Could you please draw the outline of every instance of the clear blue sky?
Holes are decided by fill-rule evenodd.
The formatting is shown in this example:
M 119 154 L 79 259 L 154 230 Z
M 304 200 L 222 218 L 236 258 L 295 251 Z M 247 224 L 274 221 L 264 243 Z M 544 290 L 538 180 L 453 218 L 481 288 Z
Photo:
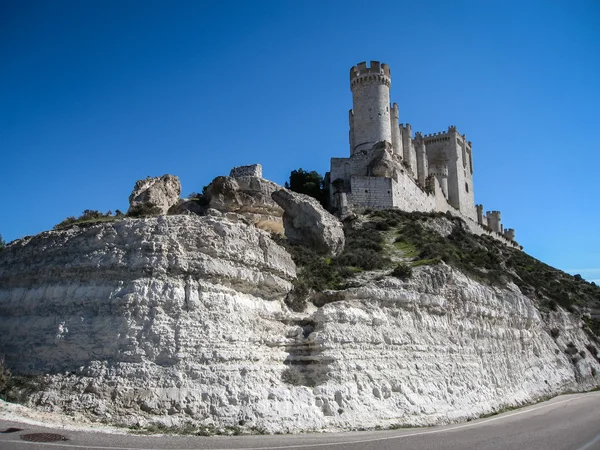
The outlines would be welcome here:
M 127 200 L 136 179 L 168 173 L 180 176 L 184 197 L 239 164 L 262 163 L 265 177 L 282 184 L 296 167 L 326 173 L 330 157 L 349 155 L 347 115 L 351 105 L 348 74 L 351 66 L 366 59 L 387 62 L 392 69 L 392 100 L 400 105 L 401 121 L 413 124 L 413 131 L 437 132 L 454 123 L 473 142 L 476 203 L 483 203 L 486 210 L 501 210 L 504 225 L 516 228 L 517 239 L 531 255 L 559 268 L 600 282 L 600 142 L 597 138 L 600 102 L 600 1 L 585 1 L 297 1 L 181 1 L 3 0 L 0 4 L 0 141 L 2 172 L 0 179 L 0 232 L 7 241 L 49 229 L 69 215 L 79 215 L 84 209 L 127 210 Z

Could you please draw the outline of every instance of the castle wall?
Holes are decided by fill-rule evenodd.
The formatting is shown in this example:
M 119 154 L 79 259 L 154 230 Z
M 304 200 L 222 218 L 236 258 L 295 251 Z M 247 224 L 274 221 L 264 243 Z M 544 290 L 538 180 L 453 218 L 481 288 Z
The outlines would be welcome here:
M 370 152 L 363 151 L 356 153 L 350 158 L 331 158 L 330 168 L 331 166 L 330 174 L 330 178 L 332 182 L 339 178 L 343 179 L 348 182 L 353 175 L 366 176 L 367 174 L 367 168 L 370 161 Z
M 428 194 L 417 184 L 413 178 L 406 173 L 403 173 L 398 176 L 398 181 L 393 186 L 394 202 L 394 206 L 405 211 L 417 211 L 428 212 L 435 211 L 436 206 L 434 197 Z
M 398 180 L 380 177 L 351 176 L 352 193 L 347 196 L 348 203 L 351 208 L 356 210 L 369 209 L 383 209 L 396 208 L 411 212 L 417 211 L 426 212 L 449 212 L 454 216 L 462 218 L 470 232 L 479 235 L 486 235 L 514 248 L 519 248 L 518 244 L 510 240 L 508 236 L 491 230 L 479 224 L 472 218 L 462 213 L 451 205 L 443 195 L 441 186 L 438 180 L 434 178 L 434 191 L 431 195 L 423 191 L 408 173 L 398 173 Z
M 351 179 L 352 193 L 348 200 L 353 206 L 361 208 L 380 209 L 386 209 L 394 207 L 392 190 L 393 191 L 392 183 L 395 182 L 390 178 L 358 176 L 353 176 Z
M 370 152 L 364 151 L 360 151 L 348 158 L 331 158 L 329 179 L 331 184 L 332 183 L 340 179 L 344 180 L 344 189 L 350 197 L 351 181 L 352 175 L 367 176 L 367 168 L 370 161 Z M 333 196 L 335 191 L 334 187 L 330 185 L 329 194 L 329 204 L 332 205 L 334 200 Z
M 393 207 L 407 211 L 414 211 L 429 212 L 436 211 L 439 200 L 435 195 L 428 195 L 407 172 L 399 172 L 397 179 L 376 177 L 356 176 L 351 177 L 352 195 L 351 203 L 358 208 L 384 209 Z M 448 205 L 442 195 L 443 202 L 442 211 L 447 210 Z M 439 186 L 437 191 L 441 192 Z

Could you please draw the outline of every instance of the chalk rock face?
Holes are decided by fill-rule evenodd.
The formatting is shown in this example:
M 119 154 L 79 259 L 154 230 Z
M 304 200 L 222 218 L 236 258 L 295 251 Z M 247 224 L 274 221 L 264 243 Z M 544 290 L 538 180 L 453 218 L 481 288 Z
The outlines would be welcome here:
M 286 236 L 290 242 L 309 246 L 321 253 L 334 256 L 342 252 L 345 244 L 343 227 L 340 221 L 321 206 L 317 200 L 307 195 L 281 189 L 272 194 L 273 200 L 284 209 L 283 221 Z
M 256 427 L 278 432 L 401 425 L 431 425 L 460 421 L 569 390 L 580 390 L 600 385 L 600 356 L 574 316 L 561 310 L 544 315 L 512 284 L 504 288 L 485 286 L 444 265 L 417 267 L 407 282 L 388 276 L 364 286 L 330 293 L 332 301 L 303 314 L 289 312 L 283 302 L 296 270 L 288 254 L 262 231 L 241 221 L 233 222 L 219 214 L 208 216 L 166 216 L 148 219 L 132 219 L 48 232 L 12 243 L 0 253 L 0 351 L 12 372 L 46 373 L 43 390 L 29 398 L 30 406 L 128 425 L 159 421 L 167 425 L 194 424 Z M 557 339 L 550 335 L 553 328 L 559 330 Z
M 246 176 L 247 170 L 238 170 L 242 175 L 231 177 L 220 176 L 214 179 L 207 188 L 206 195 L 210 207 L 225 213 L 230 212 L 240 214 L 246 217 L 258 227 L 271 231 L 283 232 L 282 218 L 283 210 L 271 197 L 272 193 L 282 188 L 280 185 L 265 179 L 255 176 Z M 241 168 L 233 168 L 232 173 L 239 169 L 244 169 L 251 166 L 245 166 Z
M 269 238 L 268 234 L 250 225 L 221 218 L 178 215 L 146 219 L 127 219 L 101 225 L 77 227 L 61 232 L 50 231 L 18 242 L 3 251 L 0 261 L 0 304 L 2 309 L 0 351 L 13 356 L 16 370 L 28 372 L 73 370 L 93 357 L 101 360 L 132 361 L 176 362 L 187 345 L 196 346 L 197 337 L 189 341 L 179 321 L 194 320 L 195 314 L 206 296 L 232 296 L 242 300 L 260 296 L 266 306 L 270 300 L 282 298 L 291 288 L 291 281 L 295 276 L 295 265 L 286 251 Z M 53 312 L 50 317 L 42 311 L 46 308 Z M 207 326 L 220 327 L 218 321 Z
M 181 186 L 179 178 L 176 176 L 166 174 L 160 177 L 150 177 L 137 181 L 133 190 L 129 198 L 130 208 L 134 207 L 141 204 L 152 204 L 160 208 L 165 215 L 170 207 L 178 203 L 181 192 Z

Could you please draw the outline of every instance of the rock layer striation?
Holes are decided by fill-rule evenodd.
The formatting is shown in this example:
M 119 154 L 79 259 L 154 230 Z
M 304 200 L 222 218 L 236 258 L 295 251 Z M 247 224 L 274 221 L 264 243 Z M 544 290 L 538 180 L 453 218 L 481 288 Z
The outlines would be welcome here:
M 283 303 L 297 270 L 287 252 L 254 226 L 220 217 L 170 216 L 150 219 L 132 219 L 49 232 L 13 243 L 0 254 L 0 351 L 12 372 L 45 375 L 43 389 L 29 398 L 30 405 L 49 410 L 84 415 L 92 419 L 132 425 L 156 421 L 175 425 L 187 422 L 263 428 L 271 432 L 404 425 L 431 425 L 469 419 L 508 406 L 519 405 L 571 389 L 578 390 L 600 385 L 598 356 L 576 318 L 561 310 L 544 315 L 513 285 L 503 288 L 485 286 L 442 264 L 417 268 L 408 282 L 384 276 L 361 287 L 329 293 L 331 301 L 304 314 L 290 312 Z

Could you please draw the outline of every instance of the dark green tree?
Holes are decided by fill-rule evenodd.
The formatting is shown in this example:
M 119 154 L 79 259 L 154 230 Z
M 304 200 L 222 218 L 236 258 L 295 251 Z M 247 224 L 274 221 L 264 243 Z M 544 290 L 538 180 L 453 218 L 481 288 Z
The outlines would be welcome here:
M 2 235 L 0 235 L 0 251 L 2 251 L 6 246 L 6 242 L 2 239 Z
M 297 170 L 293 170 L 290 174 L 290 181 L 285 183 L 285 187 L 295 192 L 296 192 L 308 195 L 316 199 L 325 207 L 326 205 L 326 201 L 324 187 L 323 178 L 317 171 L 306 171 L 301 168 Z

